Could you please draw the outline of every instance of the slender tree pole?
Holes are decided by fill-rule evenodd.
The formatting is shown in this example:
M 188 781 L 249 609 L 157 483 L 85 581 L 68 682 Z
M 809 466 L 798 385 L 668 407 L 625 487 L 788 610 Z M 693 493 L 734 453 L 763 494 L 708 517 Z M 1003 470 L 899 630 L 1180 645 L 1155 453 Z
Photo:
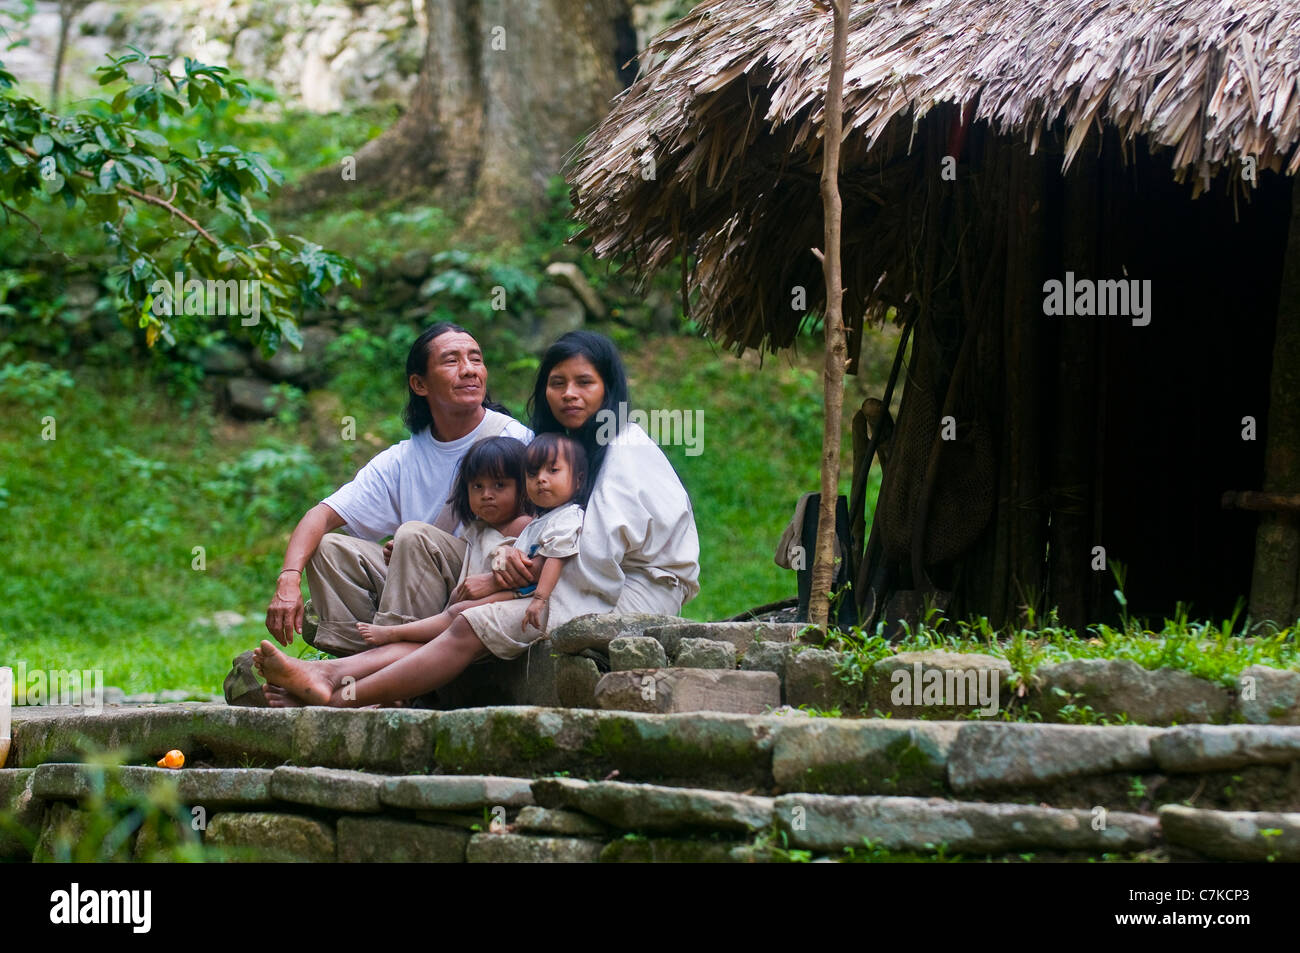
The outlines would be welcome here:
M 842 100 L 847 41 L 848 0 L 815 0 L 820 7 L 831 11 L 833 18 L 833 40 L 825 112 L 821 185 L 825 227 L 825 254 L 813 249 L 822 264 L 826 287 L 825 331 L 826 355 L 824 378 L 825 417 L 821 463 L 821 490 L 816 550 L 812 571 L 809 618 L 812 624 L 824 629 L 828 625 L 830 611 L 829 596 L 834 577 L 835 514 L 838 491 L 842 420 L 843 382 L 847 350 L 842 310 L 841 257 L 841 201 L 838 185 L 838 172 L 842 133 Z

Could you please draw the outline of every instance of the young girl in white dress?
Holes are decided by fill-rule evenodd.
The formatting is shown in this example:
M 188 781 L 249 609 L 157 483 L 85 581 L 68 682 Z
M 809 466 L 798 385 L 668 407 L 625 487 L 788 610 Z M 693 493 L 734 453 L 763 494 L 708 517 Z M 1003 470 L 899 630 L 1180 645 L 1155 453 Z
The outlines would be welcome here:
M 409 623 L 387 626 L 358 622 L 357 627 L 365 640 L 371 647 L 399 641 L 427 642 L 443 632 L 467 608 L 488 602 L 515 599 L 517 594 L 510 590 L 502 591 L 492 576 L 491 555 L 500 547 L 510 545 L 532 520 L 524 493 L 526 447 L 514 437 L 494 437 L 479 441 L 470 448 L 462 459 L 448 504 L 466 527 L 462 535 L 467 547 L 457 585 L 450 594 L 448 608 L 434 616 Z
M 506 590 L 520 598 L 513 602 L 494 601 L 465 610 L 464 616 L 487 649 L 499 658 L 512 658 L 522 653 L 535 641 L 545 635 L 550 596 L 566 563 L 578 553 L 584 510 L 573 500 L 581 495 L 587 476 L 586 452 L 580 443 L 563 434 L 547 433 L 538 436 L 527 446 L 525 464 L 528 497 L 537 514 L 535 519 L 524 527 L 513 546 L 526 556 L 543 558 L 536 584 L 521 590 Z M 494 554 L 494 568 L 499 568 L 501 546 Z

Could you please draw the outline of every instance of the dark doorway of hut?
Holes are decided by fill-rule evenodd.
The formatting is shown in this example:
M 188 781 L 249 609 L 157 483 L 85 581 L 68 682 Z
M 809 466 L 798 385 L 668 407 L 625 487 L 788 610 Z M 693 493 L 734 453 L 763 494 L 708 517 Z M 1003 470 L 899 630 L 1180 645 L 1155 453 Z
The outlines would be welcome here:
M 1222 170 L 1199 197 L 1169 174 L 1169 152 L 1150 153 L 1142 139 L 1121 146 L 1114 134 L 1085 146 L 1062 176 L 1063 136 L 1047 137 L 1036 155 L 976 123 L 963 156 L 961 173 L 947 190 L 918 176 L 914 187 L 931 201 L 921 227 L 939 234 L 930 266 L 929 309 L 918 309 L 911 353 L 901 376 L 902 400 L 870 532 L 857 538 L 855 599 L 864 626 L 884 620 L 895 638 L 936 605 L 949 618 L 986 616 L 995 627 L 1024 622 L 1030 606 L 1040 624 L 1056 608 L 1060 623 L 1074 628 L 1121 619 L 1113 569 L 1124 566 L 1127 614 L 1152 619 L 1172 618 L 1180 601 L 1194 618 L 1229 618 L 1251 591 L 1258 519 L 1224 507 L 1225 492 L 1263 487 L 1274 346 L 1293 201 L 1290 179 L 1265 171 L 1245 198 Z M 1046 314 L 1046 282 L 1083 279 L 1149 282 L 1149 315 Z M 962 245 L 979 250 L 985 268 L 966 286 L 973 269 L 957 258 Z M 945 414 L 956 426 L 935 468 L 930 464 Z M 929 469 L 930 511 L 918 520 L 918 499 Z M 860 508 L 857 480 L 850 510 Z

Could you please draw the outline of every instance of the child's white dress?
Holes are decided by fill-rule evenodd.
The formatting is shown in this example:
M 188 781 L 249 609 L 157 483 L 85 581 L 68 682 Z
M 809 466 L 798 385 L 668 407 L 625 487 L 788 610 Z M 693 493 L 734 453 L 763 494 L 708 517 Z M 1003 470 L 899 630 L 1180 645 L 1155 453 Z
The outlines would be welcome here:
M 467 543 L 467 547 L 457 585 L 465 581 L 468 576 L 492 572 L 492 552 L 503 546 L 509 546 L 515 542 L 514 538 L 507 537 L 482 520 L 475 518 L 467 525 L 460 537 Z
M 513 600 L 486 604 L 465 610 L 463 614 L 487 649 L 494 655 L 503 659 L 513 658 L 521 654 L 546 631 L 549 618 L 549 605 L 543 615 L 543 628 L 523 630 L 524 617 L 532 598 L 530 594 Z M 563 558 L 577 554 L 583 519 L 583 509 L 575 503 L 569 503 L 549 511 L 528 524 L 514 542 L 514 547 L 527 556 L 540 555 L 550 558 Z

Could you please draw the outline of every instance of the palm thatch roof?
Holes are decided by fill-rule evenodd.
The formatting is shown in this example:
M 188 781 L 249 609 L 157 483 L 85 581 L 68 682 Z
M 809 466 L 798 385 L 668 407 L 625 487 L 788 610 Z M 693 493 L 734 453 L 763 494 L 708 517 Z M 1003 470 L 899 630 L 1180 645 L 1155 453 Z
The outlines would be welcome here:
M 1259 170 L 1300 172 L 1300 0 L 851 0 L 844 101 L 845 305 L 848 316 L 910 294 L 900 256 L 914 225 L 900 199 L 917 174 L 917 131 L 932 110 L 1026 140 L 1032 153 L 1054 138 L 1068 167 L 1092 131 L 1111 130 L 1123 146 L 1140 135 L 1150 149 L 1169 149 L 1175 178 L 1193 177 L 1193 198 L 1219 170 L 1251 157 Z M 683 270 L 683 291 L 695 298 L 694 311 L 726 346 L 777 349 L 791 344 L 800 323 L 791 306 L 793 286 L 806 287 L 809 309 L 820 310 L 820 267 L 807 249 L 821 244 L 820 143 L 832 31 L 831 15 L 813 0 L 707 0 L 652 41 L 641 61 L 655 64 L 617 99 L 612 112 L 576 152 L 569 170 L 577 214 L 600 257 L 626 255 L 639 270 L 656 269 L 686 251 L 692 264 Z

